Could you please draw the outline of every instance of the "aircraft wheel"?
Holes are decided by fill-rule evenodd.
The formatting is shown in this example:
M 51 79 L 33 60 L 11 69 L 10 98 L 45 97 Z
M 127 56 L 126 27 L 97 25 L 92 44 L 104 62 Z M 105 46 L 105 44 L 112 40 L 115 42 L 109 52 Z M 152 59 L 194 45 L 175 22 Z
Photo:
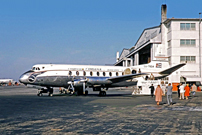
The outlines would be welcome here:
M 74 93 L 77 97 L 78 95 L 78 91 L 75 91 Z
M 106 96 L 106 92 L 104 91 L 100 91 L 99 95 L 102 96 Z
M 103 96 L 106 96 L 106 92 L 104 90 L 103 92 Z
M 43 94 L 42 93 L 38 93 L 37 96 L 43 96 Z
M 88 91 L 86 89 L 85 94 L 86 95 L 88 95 Z

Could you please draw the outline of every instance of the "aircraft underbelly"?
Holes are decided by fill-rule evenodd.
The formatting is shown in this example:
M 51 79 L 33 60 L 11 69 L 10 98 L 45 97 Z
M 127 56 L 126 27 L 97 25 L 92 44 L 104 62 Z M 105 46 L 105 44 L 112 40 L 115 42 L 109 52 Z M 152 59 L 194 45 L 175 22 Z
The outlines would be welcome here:
M 67 76 L 47 76 L 43 77 L 37 77 L 36 81 L 33 83 L 36 85 L 44 86 L 59 87 L 68 87 L 68 86 L 67 82 L 72 81 L 72 78 L 71 78 Z
M 137 85 L 137 84 L 136 80 L 134 83 L 134 81 L 126 82 L 128 81 L 124 81 L 122 82 L 114 83 L 109 86 L 110 87 L 121 87 L 132 86 Z

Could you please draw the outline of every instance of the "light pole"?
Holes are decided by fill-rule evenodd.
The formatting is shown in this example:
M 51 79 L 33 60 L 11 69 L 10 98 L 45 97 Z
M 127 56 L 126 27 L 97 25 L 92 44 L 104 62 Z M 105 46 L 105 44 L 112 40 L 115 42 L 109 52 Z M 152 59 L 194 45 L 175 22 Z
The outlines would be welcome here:
M 201 21 L 201 17 L 200 19 L 201 11 L 199 14 L 199 75 L 201 78 L 201 38 L 200 29 Z

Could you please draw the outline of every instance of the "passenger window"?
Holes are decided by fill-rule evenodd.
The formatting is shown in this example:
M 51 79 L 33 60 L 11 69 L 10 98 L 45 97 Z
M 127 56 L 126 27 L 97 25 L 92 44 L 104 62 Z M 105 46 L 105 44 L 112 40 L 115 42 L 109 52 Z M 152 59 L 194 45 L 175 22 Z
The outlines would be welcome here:
M 91 70 L 90 75 L 93 76 L 93 72 Z
M 86 76 L 86 72 L 84 70 L 83 72 L 83 76 Z
M 103 76 L 107 75 L 105 74 L 107 73 L 103 72 Z
M 122 75 L 124 75 L 124 72 L 122 72 Z
M 119 74 L 120 73 L 116 72 L 116 76 L 119 76 Z
M 113 73 L 109 72 L 109 76 L 112 76 L 112 74 Z
M 79 71 L 76 71 L 76 75 L 79 76 Z
M 99 76 L 99 72 L 97 72 L 97 76 Z
M 72 72 L 70 70 L 69 73 L 70 77 L 72 74 Z

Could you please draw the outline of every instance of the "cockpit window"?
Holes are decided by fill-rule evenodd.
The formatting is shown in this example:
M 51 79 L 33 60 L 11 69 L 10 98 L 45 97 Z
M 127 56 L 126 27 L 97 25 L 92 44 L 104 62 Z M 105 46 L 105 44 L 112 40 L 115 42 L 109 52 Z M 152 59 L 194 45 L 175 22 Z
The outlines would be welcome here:
M 40 68 L 38 67 L 34 67 L 32 68 L 33 72 L 35 70 L 40 70 Z

